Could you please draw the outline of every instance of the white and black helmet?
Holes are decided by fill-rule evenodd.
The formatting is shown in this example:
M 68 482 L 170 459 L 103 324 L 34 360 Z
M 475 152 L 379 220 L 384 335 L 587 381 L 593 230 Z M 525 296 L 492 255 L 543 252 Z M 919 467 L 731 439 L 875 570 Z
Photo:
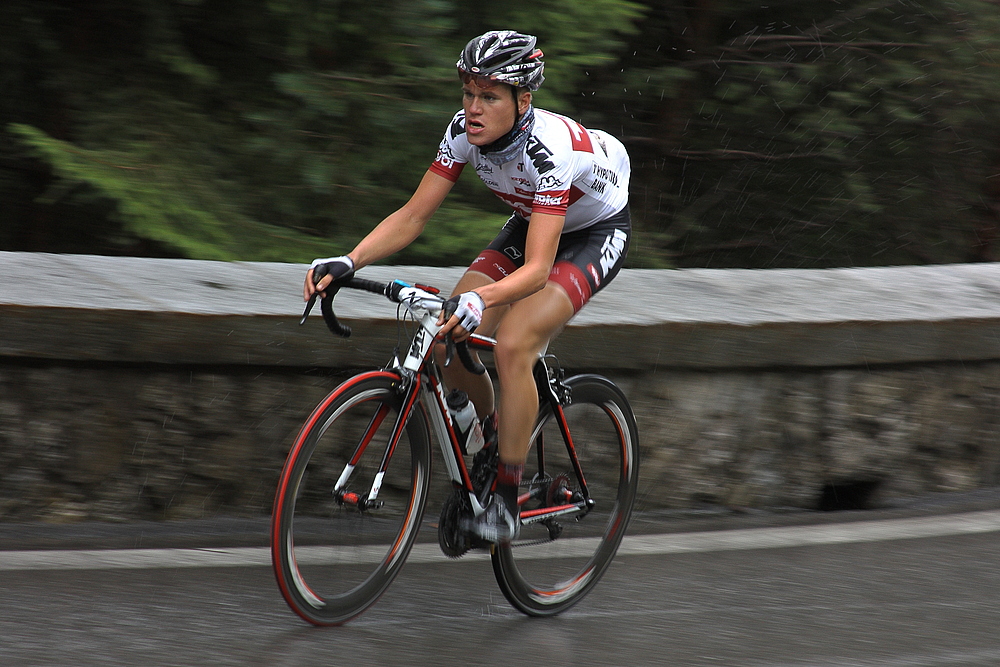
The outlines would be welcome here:
M 543 71 L 542 51 L 536 48 L 536 37 L 509 30 L 488 32 L 469 41 L 456 64 L 463 81 L 475 79 L 479 86 L 482 82 L 497 81 L 517 87 L 523 87 L 536 92 L 544 80 Z

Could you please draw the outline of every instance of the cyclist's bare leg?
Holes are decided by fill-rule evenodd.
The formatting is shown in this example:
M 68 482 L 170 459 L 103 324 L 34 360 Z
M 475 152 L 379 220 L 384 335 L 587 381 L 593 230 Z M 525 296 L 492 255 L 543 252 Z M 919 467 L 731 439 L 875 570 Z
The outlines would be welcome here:
M 518 516 L 518 495 L 538 406 L 538 398 L 533 375 L 533 369 L 539 354 L 575 313 L 572 302 L 562 287 L 550 281 L 543 289 L 510 305 L 500 322 L 496 332 L 497 345 L 494 356 L 500 387 L 498 462 L 493 496 L 483 512 L 468 522 L 467 530 L 488 542 L 499 543 L 516 539 L 521 531 Z
M 533 375 L 533 369 L 539 355 L 553 337 L 558 334 L 575 313 L 572 303 L 564 288 L 551 281 L 542 290 L 511 305 L 506 317 L 501 321 L 496 333 L 497 343 L 495 358 L 500 388 L 499 433 L 499 453 L 501 464 L 523 464 L 527 456 L 531 434 L 538 408 L 538 398 Z
M 495 408 L 495 400 L 493 384 L 488 373 L 478 376 L 469 373 L 456 358 L 448 367 L 444 366 L 445 355 L 443 346 L 439 346 L 437 360 L 446 384 L 450 388 L 461 389 L 465 391 L 476 408 L 477 416 L 482 419 L 493 412 Z M 466 272 L 457 284 L 451 295 L 459 294 L 495 282 L 492 278 L 482 273 L 470 270 Z M 484 312 L 482 322 L 475 332 L 487 336 L 493 336 L 501 320 L 508 310 L 509 306 L 489 308 Z M 478 354 L 474 351 L 470 350 L 474 359 L 478 360 Z

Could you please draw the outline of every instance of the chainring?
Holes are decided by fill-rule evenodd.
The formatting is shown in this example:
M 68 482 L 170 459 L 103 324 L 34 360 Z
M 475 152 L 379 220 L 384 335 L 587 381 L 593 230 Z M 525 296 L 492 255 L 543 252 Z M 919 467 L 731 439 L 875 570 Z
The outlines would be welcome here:
M 472 536 L 461 527 L 463 520 L 473 517 L 473 513 L 468 496 L 462 489 L 454 489 L 442 505 L 438 526 L 438 539 L 441 550 L 448 558 L 458 558 L 473 548 Z

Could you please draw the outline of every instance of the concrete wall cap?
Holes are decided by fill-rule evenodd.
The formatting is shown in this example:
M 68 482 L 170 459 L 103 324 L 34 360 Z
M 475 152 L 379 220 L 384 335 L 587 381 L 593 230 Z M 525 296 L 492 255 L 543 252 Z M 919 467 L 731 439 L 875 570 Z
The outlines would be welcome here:
M 625 270 L 576 317 L 549 349 L 583 368 L 639 370 L 672 367 L 707 369 L 789 367 L 832 367 L 1000 359 L 1000 263 L 812 270 Z M 296 327 L 303 305 L 301 294 L 305 265 L 16 253 L 0 252 L 0 356 L 102 362 L 332 367 L 382 365 L 399 339 L 395 307 L 380 296 L 348 290 L 338 296 L 337 312 L 357 333 L 350 340 L 332 339 L 315 314 L 310 326 Z M 462 267 L 372 266 L 359 273 L 373 280 L 399 279 L 436 285 L 447 293 L 463 273 Z
M 595 297 L 572 323 L 578 326 L 606 324 L 644 326 L 674 323 L 746 324 L 937 321 L 1000 318 L 1000 263 L 868 268 L 745 270 L 741 269 L 623 270 L 613 284 Z M 263 315 L 292 316 L 302 312 L 301 286 L 306 266 L 294 264 L 210 261 L 0 252 L 0 305 L 58 308 L 98 309 L 209 315 Z M 359 275 L 376 280 L 400 279 L 430 283 L 448 291 L 462 274 L 462 267 L 374 266 L 363 269 Z M 395 319 L 395 309 L 376 296 L 346 290 L 338 299 L 338 312 L 346 318 Z

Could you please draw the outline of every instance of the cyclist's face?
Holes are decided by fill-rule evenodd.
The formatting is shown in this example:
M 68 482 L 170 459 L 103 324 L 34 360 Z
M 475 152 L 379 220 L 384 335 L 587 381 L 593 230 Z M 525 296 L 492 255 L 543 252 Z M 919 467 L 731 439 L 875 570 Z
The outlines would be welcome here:
M 480 88 L 473 80 L 462 85 L 463 95 L 463 106 L 465 111 L 467 136 L 470 143 L 477 146 L 488 145 L 510 131 L 518 114 L 525 112 L 531 100 L 531 92 L 523 91 L 519 94 L 516 103 L 512 87 L 506 84 L 499 83 L 487 88 Z

